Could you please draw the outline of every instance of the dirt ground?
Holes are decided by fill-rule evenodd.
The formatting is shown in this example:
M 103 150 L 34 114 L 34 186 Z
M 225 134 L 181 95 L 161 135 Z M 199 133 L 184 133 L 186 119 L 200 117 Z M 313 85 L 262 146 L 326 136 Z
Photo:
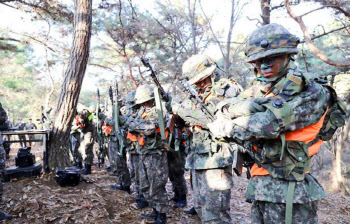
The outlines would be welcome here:
M 150 212 L 150 209 L 146 209 L 140 210 L 135 207 L 135 202 L 132 198 L 136 196 L 134 189 L 131 195 L 125 192 L 111 190 L 110 185 L 115 182 L 115 178 L 108 173 L 103 169 L 98 169 L 97 166 L 93 166 L 93 173 L 84 177 L 95 182 L 91 184 L 82 182 L 76 187 L 70 187 L 64 188 L 57 185 L 52 175 L 41 175 L 40 177 L 15 179 L 5 184 L 5 192 L 0 210 L 13 214 L 16 217 L 6 223 L 118 223 L 122 224 L 133 223 L 148 223 L 139 217 L 140 213 Z M 341 196 L 339 193 L 328 190 L 327 176 L 329 176 L 329 167 L 325 166 L 322 170 L 318 170 L 318 175 L 322 179 L 320 180 L 327 192 L 327 198 L 319 202 L 319 223 L 350 223 L 350 197 Z M 232 190 L 231 203 L 231 209 L 232 223 L 243 224 L 250 223 L 250 204 L 245 202 L 244 193 L 248 182 L 244 173 L 242 177 L 234 177 L 235 186 Z M 183 213 L 184 209 L 173 209 L 170 201 L 170 211 L 168 215 L 168 223 L 200 223 L 198 216 L 188 216 Z M 7 164 L 12 166 L 18 149 L 13 147 Z M 40 163 L 41 157 L 41 147 L 36 145 L 32 150 Z M 189 189 L 188 207 L 192 206 L 192 193 Z M 169 182 L 167 188 L 170 199 L 171 196 L 171 185 Z M 189 176 L 186 172 L 186 179 L 189 186 Z

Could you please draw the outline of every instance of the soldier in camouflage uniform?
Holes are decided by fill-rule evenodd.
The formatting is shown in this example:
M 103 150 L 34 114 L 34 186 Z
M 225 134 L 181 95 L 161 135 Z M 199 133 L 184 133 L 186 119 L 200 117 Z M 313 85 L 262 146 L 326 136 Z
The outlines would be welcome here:
M 137 203 L 136 207 L 140 209 L 150 206 L 149 205 L 142 193 L 140 189 L 140 161 L 139 163 L 140 157 L 140 153 L 137 149 L 137 133 L 128 130 L 129 125 L 132 123 L 137 116 L 138 109 L 135 103 L 135 95 L 136 91 L 130 91 L 125 98 L 125 105 L 127 121 L 125 125 L 125 129 L 127 132 L 127 150 L 130 154 L 130 176 L 134 183 L 137 194 L 137 196 L 135 199 Z
M 0 202 L 2 201 L 3 191 L 3 184 L 5 176 L 5 172 L 6 168 L 5 164 L 6 158 L 6 154 L 5 150 L 3 146 L 3 139 L 1 131 L 6 130 L 7 130 L 6 125 L 7 127 L 7 122 L 8 120 L 6 111 L 3 108 L 1 102 L 0 105 L 0 125 L 2 130 L 0 130 Z M 0 211 L 0 220 L 7 220 L 12 219 L 12 215 L 8 214 L 5 213 Z
M 248 62 L 253 64 L 255 68 L 257 79 L 252 87 L 243 92 L 237 102 L 223 103 L 218 108 L 218 113 L 222 113 L 223 117 L 208 125 L 212 133 L 218 138 L 229 137 L 244 145 L 255 163 L 251 169 L 251 178 L 245 195 L 248 201 L 252 202 L 251 217 L 253 223 L 317 223 L 317 201 L 325 196 L 323 188 L 310 173 L 310 167 L 311 157 L 316 154 L 324 138 L 318 134 L 322 133 L 324 123 L 327 119 L 327 111 L 335 110 L 336 124 L 340 121 L 336 116 L 341 116 L 339 103 L 330 106 L 330 88 L 324 86 L 325 82 L 318 76 L 308 74 L 295 69 L 290 69 L 289 64 L 292 56 L 298 53 L 297 47 L 299 40 L 281 25 L 275 24 L 269 24 L 259 28 L 252 33 L 247 44 L 246 53 Z
M 168 201 L 165 186 L 168 179 L 168 164 L 167 155 L 164 144 L 161 138 L 159 123 L 159 119 L 156 107 L 155 102 L 154 89 L 150 86 L 142 85 L 137 88 L 135 95 L 135 104 L 141 106 L 137 117 L 129 124 L 129 131 L 138 132 L 138 146 L 137 150 L 140 152 L 139 163 L 139 174 L 141 191 L 150 205 L 153 209 L 153 212 L 149 214 L 142 214 L 141 218 L 153 218 L 156 224 L 166 223 L 166 214 L 168 211 Z M 166 114 L 163 115 L 164 119 L 166 120 Z
M 80 130 L 80 143 L 77 152 L 76 156 L 76 160 L 78 164 L 82 163 L 83 160 L 84 164 L 84 168 L 82 170 L 82 174 L 91 174 L 91 167 L 93 163 L 93 159 L 94 155 L 93 153 L 94 135 L 95 128 L 94 127 L 93 120 L 93 116 L 91 112 L 86 108 L 83 107 L 81 110 L 78 110 L 78 115 L 76 118 L 76 125 Z M 73 129 L 76 127 L 72 127 Z
M 72 123 L 69 140 L 70 140 L 70 147 L 71 153 L 73 157 L 74 165 L 75 166 L 80 169 L 83 169 L 82 162 L 78 149 L 80 145 L 80 141 L 81 130 L 79 125 L 78 122 L 79 117 L 77 112 Z
M 185 121 L 190 124 L 192 133 L 190 141 L 189 150 L 186 160 L 185 168 L 190 170 L 192 177 L 194 204 L 195 209 L 203 223 L 231 223 L 230 210 L 230 201 L 231 189 L 233 185 L 232 178 L 232 173 L 233 153 L 237 149 L 237 145 L 228 143 L 224 141 L 218 141 L 212 137 L 206 125 L 207 121 L 200 110 L 189 100 L 185 100 L 179 105 L 173 105 L 173 112 L 178 115 Z M 220 76 L 220 70 L 215 62 L 207 56 L 203 55 L 194 55 L 184 63 L 182 69 L 184 76 L 189 78 L 189 84 L 197 87 L 199 94 L 207 108 L 214 113 L 215 105 L 222 100 L 236 97 L 242 90 L 241 86 L 234 80 L 227 79 Z M 202 125 L 198 125 L 196 120 L 204 120 Z

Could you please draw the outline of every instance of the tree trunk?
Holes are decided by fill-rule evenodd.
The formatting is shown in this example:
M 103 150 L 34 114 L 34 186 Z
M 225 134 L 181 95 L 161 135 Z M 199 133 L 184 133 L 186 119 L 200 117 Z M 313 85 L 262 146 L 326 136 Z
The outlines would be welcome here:
M 226 52 L 226 57 L 224 54 L 224 70 L 228 76 L 229 74 L 230 76 L 230 71 L 231 63 L 230 54 L 231 46 L 232 32 L 235 22 L 234 18 L 235 16 L 235 0 L 232 0 L 231 12 L 230 23 L 228 35 L 227 39 Z
M 270 24 L 270 11 L 271 13 L 270 5 L 270 1 L 272 0 L 260 0 L 261 6 L 262 16 L 261 14 L 262 21 L 262 25 L 265 25 Z
M 92 0 L 75 0 L 74 27 L 74 33 L 73 42 L 68 65 L 65 72 L 65 76 L 55 116 L 53 127 L 51 131 L 48 153 L 48 166 L 49 170 L 52 170 L 58 166 L 65 166 L 70 165 L 69 148 L 69 136 L 71 124 L 74 117 L 83 80 L 89 56 L 90 41 L 91 35 L 92 4 Z

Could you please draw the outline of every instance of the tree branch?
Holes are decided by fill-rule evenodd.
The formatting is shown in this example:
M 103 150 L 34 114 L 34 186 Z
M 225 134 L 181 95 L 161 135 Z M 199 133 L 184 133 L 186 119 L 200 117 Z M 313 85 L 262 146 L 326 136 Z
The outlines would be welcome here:
M 308 32 L 305 24 L 300 16 L 296 16 L 292 10 L 291 9 L 290 5 L 289 0 L 285 0 L 286 8 L 288 13 L 299 25 L 304 35 L 305 41 L 309 48 L 311 52 L 313 52 L 319 59 L 328 64 L 331 65 L 339 67 L 345 67 L 350 66 L 350 61 L 344 61 L 338 62 L 333 60 L 329 58 L 320 50 L 318 48 L 312 41 L 311 35 Z
M 350 27 L 350 25 L 342 27 L 341 27 L 337 29 L 332 30 L 327 32 L 321 33 L 323 34 L 317 35 L 312 37 L 311 40 L 314 40 L 327 35 L 331 33 L 333 33 L 341 30 L 346 29 Z M 304 40 L 299 43 L 305 43 L 306 41 Z

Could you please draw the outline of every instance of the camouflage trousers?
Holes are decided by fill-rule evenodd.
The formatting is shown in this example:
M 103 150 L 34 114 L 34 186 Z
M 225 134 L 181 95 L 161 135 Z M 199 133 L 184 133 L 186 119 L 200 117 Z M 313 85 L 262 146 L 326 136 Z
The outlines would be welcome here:
M 141 194 L 140 189 L 140 179 L 139 175 L 140 171 L 139 172 L 140 167 L 139 162 L 140 155 L 135 153 L 131 153 L 130 156 L 131 165 L 130 166 L 131 169 L 130 170 L 131 178 L 133 181 L 135 185 L 136 190 L 139 196 Z
M 141 191 L 145 198 L 149 203 L 151 207 L 155 209 L 161 213 L 167 213 L 169 208 L 168 207 L 168 201 L 166 189 L 165 187 L 168 179 L 168 166 L 167 153 L 163 151 L 161 154 L 157 153 L 151 154 L 141 154 L 140 157 L 140 163 L 139 161 L 140 167 L 139 171 L 140 173 L 140 187 Z
M 3 191 L 3 186 L 5 175 L 6 165 L 5 167 L 6 156 L 6 152 L 3 146 L 1 144 L 0 146 L 0 202 L 2 201 Z
M 119 155 L 118 150 L 119 145 L 118 142 L 114 141 L 110 141 L 109 144 L 109 148 L 110 156 L 109 156 L 111 163 L 111 167 L 113 172 L 116 176 L 119 184 L 126 187 L 130 187 L 131 183 L 130 173 L 128 168 L 127 165 L 127 161 L 126 154 L 124 151 L 123 155 Z
M 172 184 L 172 189 L 175 194 L 182 198 L 186 196 L 187 194 L 187 188 L 186 181 L 184 177 L 185 169 L 185 156 L 184 152 L 179 150 L 180 151 L 173 152 L 175 151 L 171 151 L 167 152 L 168 160 L 169 178 Z
M 274 203 L 262 201 L 254 201 L 252 205 L 251 212 L 251 223 L 258 224 L 265 224 L 263 223 L 274 224 L 285 223 L 285 218 L 286 204 L 280 203 Z M 293 204 L 292 221 L 293 224 L 299 223 L 308 224 L 314 224 L 318 223 L 317 212 L 317 201 L 307 203 L 303 204 Z
M 76 133 L 70 134 L 70 138 L 69 136 L 70 142 L 70 147 L 71 153 L 73 157 L 74 162 L 77 162 L 79 159 L 78 160 L 79 154 L 80 156 L 80 162 L 81 160 L 81 156 L 79 152 L 78 150 L 80 145 L 80 133 L 78 132 Z
M 231 223 L 230 211 L 230 207 L 231 189 L 233 187 L 232 174 L 232 167 L 228 166 L 230 167 L 205 170 L 191 170 L 193 191 L 194 205 L 195 209 L 197 212 L 203 223 L 221 224 L 222 223 Z
M 93 164 L 93 156 L 94 158 L 93 149 L 93 143 L 94 145 L 93 138 L 93 133 L 91 132 L 87 132 L 82 134 L 81 135 L 81 141 L 78 150 L 77 154 L 77 158 L 78 162 L 82 161 L 86 164 L 91 165 Z

